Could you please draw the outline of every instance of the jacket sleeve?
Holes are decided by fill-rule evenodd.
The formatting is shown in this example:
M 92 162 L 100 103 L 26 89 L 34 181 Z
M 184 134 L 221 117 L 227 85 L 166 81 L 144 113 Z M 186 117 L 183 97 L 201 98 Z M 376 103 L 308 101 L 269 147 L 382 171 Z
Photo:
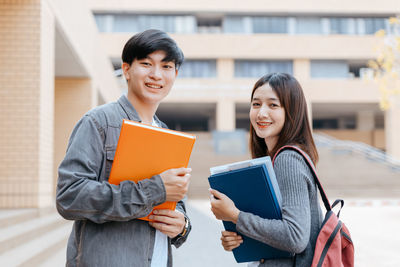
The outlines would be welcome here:
M 308 184 L 311 174 L 305 162 L 301 156 L 295 152 L 291 151 L 283 151 L 276 159 L 274 167 L 282 196 L 282 220 L 277 220 L 265 219 L 253 214 L 240 211 L 236 227 L 240 233 L 276 248 L 294 253 L 301 253 L 307 246 L 310 236 L 311 217 Z
M 56 199 L 57 210 L 65 219 L 74 220 L 88 219 L 96 223 L 103 223 L 109 221 L 126 221 L 145 216 L 150 213 L 153 207 L 166 201 L 166 194 L 164 185 L 159 175 L 135 183 L 131 181 L 124 181 L 117 185 L 113 185 L 107 182 L 99 182 L 100 173 L 104 158 L 104 142 L 105 136 L 104 131 L 93 117 L 89 115 L 85 115 L 76 125 L 71 135 L 65 157 L 59 166 Z

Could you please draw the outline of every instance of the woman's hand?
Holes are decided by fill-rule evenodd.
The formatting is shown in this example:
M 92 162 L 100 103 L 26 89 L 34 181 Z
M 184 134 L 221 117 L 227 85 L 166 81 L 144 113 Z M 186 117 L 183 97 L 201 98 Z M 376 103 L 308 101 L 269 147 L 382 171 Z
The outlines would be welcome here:
M 211 206 L 211 210 L 214 214 L 217 219 L 226 221 L 230 221 L 236 224 L 237 222 L 240 211 L 236 208 L 232 200 L 228 198 L 225 194 L 221 193 L 216 190 L 212 189 L 209 189 L 209 190 L 211 194 L 210 198 Z
M 226 231 L 222 231 L 221 234 L 221 239 L 222 245 L 226 251 L 231 251 L 239 246 L 243 241 L 242 237 L 236 233 L 234 232 Z

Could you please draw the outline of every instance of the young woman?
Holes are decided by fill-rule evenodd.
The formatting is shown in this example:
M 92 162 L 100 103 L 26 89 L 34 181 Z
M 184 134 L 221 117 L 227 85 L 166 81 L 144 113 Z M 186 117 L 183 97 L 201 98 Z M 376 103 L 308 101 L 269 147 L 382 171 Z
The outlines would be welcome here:
M 296 254 L 295 258 L 263 260 L 249 264 L 249 266 L 293 266 L 295 260 L 296 266 L 311 266 L 315 243 L 322 220 L 322 214 L 317 195 L 317 187 L 314 181 L 313 176 L 305 160 L 298 152 L 291 150 L 283 150 L 275 159 L 274 168 L 282 197 L 282 220 L 265 219 L 250 213 L 238 210 L 230 199 L 225 195 L 215 190 L 210 189 L 211 197 L 211 209 L 217 219 L 230 221 L 236 224 L 236 230 L 242 234 L 258 240 L 279 249 L 291 252 Z M 273 73 L 261 77 L 256 83 L 251 94 L 250 125 L 250 147 L 253 158 L 265 156 L 273 157 L 279 148 L 285 145 L 293 145 L 302 149 L 315 165 L 318 160 L 318 155 L 312 136 L 308 118 L 306 101 L 301 87 L 297 80 L 289 74 L 279 73 Z M 223 249 L 230 251 L 242 244 L 242 236 L 233 232 L 223 231 L 221 237 Z

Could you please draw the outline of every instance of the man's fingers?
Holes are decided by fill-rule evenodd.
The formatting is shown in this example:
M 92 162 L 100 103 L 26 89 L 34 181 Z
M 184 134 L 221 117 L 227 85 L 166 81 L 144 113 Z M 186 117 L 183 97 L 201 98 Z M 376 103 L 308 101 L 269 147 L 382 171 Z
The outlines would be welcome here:
M 177 217 L 175 218 L 181 217 L 181 214 L 182 214 L 183 217 L 183 214 L 176 211 L 167 209 L 159 209 L 157 210 L 153 210 L 153 215 L 166 216 L 174 218 Z
M 165 209 L 161 209 L 159 210 L 154 210 L 152 215 L 149 216 L 149 219 L 156 221 L 165 223 L 170 224 L 176 224 L 178 220 L 184 220 L 184 216 L 181 212 L 172 210 Z
M 167 224 L 156 222 L 150 222 L 150 225 L 160 231 L 164 233 L 165 232 L 169 232 L 173 230 L 173 227 Z
M 162 216 L 152 215 L 148 217 L 150 218 L 148 219 L 155 220 L 153 221 L 157 222 L 170 225 L 174 223 L 176 220 L 177 219 L 166 216 Z
M 162 233 L 165 234 L 171 238 L 173 238 L 179 234 L 180 230 L 174 225 L 170 225 L 159 222 L 150 222 L 149 224 L 157 230 L 158 230 Z
M 191 174 L 189 173 L 193 170 L 190 168 L 179 168 L 175 169 L 172 169 L 174 174 L 180 176 L 184 176 L 186 174 Z

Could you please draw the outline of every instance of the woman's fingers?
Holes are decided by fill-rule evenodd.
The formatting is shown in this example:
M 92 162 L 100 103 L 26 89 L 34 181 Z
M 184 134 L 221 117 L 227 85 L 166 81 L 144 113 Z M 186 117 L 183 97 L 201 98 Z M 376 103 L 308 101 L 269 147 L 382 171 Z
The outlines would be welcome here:
M 221 237 L 221 241 L 224 242 L 238 242 L 242 240 L 241 238 L 235 237 Z
M 242 237 L 235 232 L 227 231 L 222 231 L 221 234 L 221 240 L 226 238 L 228 238 L 228 240 L 230 240 L 237 239 L 242 240 Z
M 221 231 L 222 236 L 237 236 L 237 233 L 236 232 L 228 231 Z
M 233 240 L 229 241 L 223 241 L 223 244 L 226 246 L 235 246 L 240 244 L 243 242 L 240 240 Z
M 223 246 L 225 250 L 230 251 L 238 247 L 243 241 L 243 240 L 241 236 L 234 232 L 226 231 L 222 231 L 221 234 L 221 238 L 222 246 Z
M 224 249 L 227 251 L 231 251 L 239 246 L 240 246 L 241 243 L 236 244 L 231 246 L 232 245 L 223 245 Z
M 217 199 L 221 199 L 225 197 L 226 197 L 226 195 L 214 189 L 209 188 L 209 191 L 213 197 Z

